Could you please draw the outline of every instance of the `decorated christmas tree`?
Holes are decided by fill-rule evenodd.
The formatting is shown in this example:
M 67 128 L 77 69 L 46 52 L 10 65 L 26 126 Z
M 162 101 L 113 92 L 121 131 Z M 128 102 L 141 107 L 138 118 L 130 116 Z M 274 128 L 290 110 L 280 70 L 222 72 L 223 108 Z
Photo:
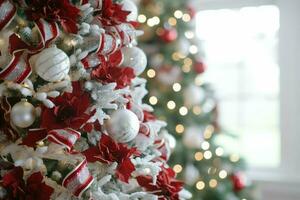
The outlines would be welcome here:
M 142 102 L 143 97 L 148 93 L 145 88 L 146 80 L 138 77 L 144 71 L 147 62 L 145 53 L 137 46 L 136 38 L 143 32 L 136 30 L 137 8 L 134 3 L 128 0 L 115 2 L 107 0 L 0 0 L 0 154 L 0 199 L 11 200 L 46 200 L 50 199 L 61 200 L 75 199 L 114 200 L 174 200 L 190 198 L 190 193 L 183 189 L 183 183 L 175 179 L 175 172 L 166 164 L 170 154 L 171 137 L 164 128 L 166 123 L 157 119 L 152 113 L 152 107 Z
M 171 157 L 172 166 L 178 177 L 189 185 L 189 190 L 193 192 L 193 199 L 198 200 L 224 200 L 253 199 L 250 182 L 245 178 L 244 171 L 245 164 L 238 154 L 226 151 L 225 147 L 220 146 L 219 141 L 219 137 L 223 132 L 218 123 L 218 114 L 217 101 L 212 86 L 205 82 L 204 78 L 206 67 L 203 52 L 201 52 L 201 45 L 195 34 L 195 16 L 196 12 L 193 3 L 201 3 L 182 0 L 177 1 L 169 0 L 143 0 L 140 2 L 141 10 L 138 20 L 145 31 L 145 34 L 140 39 L 142 47 L 147 53 L 149 65 L 144 75 L 150 78 L 148 100 L 155 108 L 155 112 L 160 119 L 166 120 L 168 124 L 167 129 L 176 139 L 172 145 L 177 144 Z

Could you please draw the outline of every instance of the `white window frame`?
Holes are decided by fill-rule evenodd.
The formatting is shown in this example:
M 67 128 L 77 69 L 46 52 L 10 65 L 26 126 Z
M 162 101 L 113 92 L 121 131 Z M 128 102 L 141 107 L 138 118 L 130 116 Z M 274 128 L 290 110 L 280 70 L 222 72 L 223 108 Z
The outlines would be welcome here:
M 281 159 L 280 168 L 274 169 L 250 168 L 249 175 L 259 186 L 261 193 L 261 200 L 300 200 L 300 110 L 300 50 L 300 0 L 203 0 L 197 3 L 198 10 L 226 9 L 238 8 L 248 6 L 271 5 L 277 5 L 280 11 L 279 49 L 278 53 L 280 72 L 280 115 Z

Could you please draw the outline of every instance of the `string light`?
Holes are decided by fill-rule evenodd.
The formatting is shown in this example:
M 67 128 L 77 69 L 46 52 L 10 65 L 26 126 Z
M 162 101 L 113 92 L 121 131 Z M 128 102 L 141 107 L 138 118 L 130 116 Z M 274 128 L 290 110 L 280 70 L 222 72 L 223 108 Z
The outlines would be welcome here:
M 168 101 L 167 105 L 168 109 L 172 110 L 175 109 L 176 105 L 177 104 L 173 101 Z
M 185 22 L 189 22 L 191 20 L 191 16 L 189 14 L 185 13 L 184 15 L 183 13 L 182 20 Z
M 175 128 L 176 132 L 179 134 L 183 133 L 185 129 L 183 125 L 181 124 L 177 124 Z
M 191 66 L 193 63 L 192 59 L 188 57 L 189 58 L 185 58 L 184 60 L 184 64 L 187 65 Z
M 147 20 L 146 16 L 144 14 L 140 14 L 138 17 L 138 22 L 143 23 L 145 23 Z
M 205 183 L 202 181 L 198 181 L 196 184 L 196 188 L 199 190 L 203 190 L 205 187 Z
M 194 32 L 190 31 L 186 31 L 184 34 L 187 39 L 191 39 L 194 38 L 195 35 Z
M 238 162 L 240 158 L 239 155 L 236 154 L 232 154 L 230 157 L 231 162 Z
M 156 16 L 155 15 L 152 19 L 156 26 L 157 25 L 160 23 L 160 18 Z
M 194 81 L 195 83 L 195 85 L 200 86 L 203 84 L 202 78 L 201 75 L 197 75 Z
M 149 69 L 147 72 L 147 76 L 150 78 L 154 78 L 156 75 L 156 73 L 154 69 Z
M 153 96 L 152 95 L 149 99 L 149 103 L 152 105 L 156 105 L 158 102 L 158 101 L 157 97 Z
M 182 67 L 182 71 L 186 73 L 190 72 L 191 70 L 191 66 L 189 65 L 184 64 Z
M 192 54 L 194 54 L 198 53 L 198 47 L 195 45 L 191 45 L 189 48 L 189 52 Z
M 188 109 L 184 106 L 182 106 L 179 110 L 180 115 L 184 116 L 188 114 Z
M 209 185 L 211 188 L 215 188 L 216 187 L 218 183 L 216 179 L 212 179 L 209 181 Z
M 172 55 L 172 59 L 175 61 L 179 61 L 181 57 L 180 58 L 180 53 L 176 52 L 175 51 Z
M 225 179 L 227 176 L 228 175 L 226 171 L 225 170 L 221 170 L 219 173 L 219 177 L 222 179 Z
M 210 144 L 206 141 L 205 141 L 201 144 L 201 148 L 204 150 L 208 150 L 210 146 Z
M 174 83 L 172 87 L 175 92 L 179 92 L 181 89 L 181 85 L 178 83 Z
M 177 22 L 176 18 L 172 17 L 171 16 L 168 20 L 168 22 L 171 26 L 175 26 L 177 23 Z
M 173 168 L 174 172 L 178 174 L 179 173 L 183 170 L 183 168 L 180 164 L 176 164 Z
M 203 158 L 204 157 L 202 152 L 196 152 L 194 156 L 195 160 L 197 161 L 201 161 Z
M 182 18 L 183 14 L 183 12 L 179 10 L 177 10 L 174 12 L 174 16 L 178 19 Z
M 208 160 L 212 158 L 212 154 L 211 151 L 205 151 L 204 153 L 204 157 L 207 161 Z
M 155 16 L 151 18 L 150 17 L 147 21 L 147 25 L 151 27 L 152 27 L 159 24 L 160 22 L 160 21 L 159 17 Z
M 199 106 L 194 106 L 192 110 L 195 115 L 200 115 L 202 112 L 201 107 Z
M 215 151 L 216 155 L 218 156 L 222 156 L 224 153 L 224 151 L 222 147 L 218 147 Z

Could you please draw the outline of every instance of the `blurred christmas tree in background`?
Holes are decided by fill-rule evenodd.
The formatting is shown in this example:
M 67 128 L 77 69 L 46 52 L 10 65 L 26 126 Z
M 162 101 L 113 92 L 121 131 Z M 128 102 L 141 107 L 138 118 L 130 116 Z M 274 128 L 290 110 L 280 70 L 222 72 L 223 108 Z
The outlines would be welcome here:
M 140 43 L 142 47 L 146 52 L 149 64 L 145 74 L 149 80 L 149 103 L 155 107 L 155 113 L 159 118 L 168 122 L 168 130 L 175 138 L 173 146 L 177 145 L 171 158 L 171 165 L 179 178 L 185 181 L 189 187 L 188 189 L 193 193 L 193 199 L 210 200 L 235 200 L 239 199 L 248 200 L 253 199 L 253 187 L 248 179 L 244 175 L 245 163 L 236 153 L 228 153 L 224 147 L 218 145 L 217 140 L 220 134 L 224 134 L 217 121 L 218 114 L 217 103 L 212 86 L 204 82 L 203 75 L 206 69 L 203 59 L 204 58 L 200 43 L 197 39 L 195 33 L 195 19 L 196 11 L 192 1 L 180 0 L 142 0 L 140 3 L 140 15 L 137 17 L 141 27 L 146 33 L 140 39 Z

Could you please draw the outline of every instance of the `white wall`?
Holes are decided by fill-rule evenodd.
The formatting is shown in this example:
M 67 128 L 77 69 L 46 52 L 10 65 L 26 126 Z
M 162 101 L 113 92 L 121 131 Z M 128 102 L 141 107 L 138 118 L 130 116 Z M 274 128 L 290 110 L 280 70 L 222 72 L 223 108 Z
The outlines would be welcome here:
M 270 4 L 274 4 L 278 5 L 280 12 L 279 54 L 280 76 L 280 100 L 281 112 L 280 116 L 281 132 L 281 147 L 282 163 L 280 169 L 262 171 L 255 171 L 250 174 L 254 179 L 261 193 L 261 200 L 300 200 L 300 0 L 203 0 L 195 4 L 200 10 L 212 9 L 229 8 L 248 6 L 254 6 Z

